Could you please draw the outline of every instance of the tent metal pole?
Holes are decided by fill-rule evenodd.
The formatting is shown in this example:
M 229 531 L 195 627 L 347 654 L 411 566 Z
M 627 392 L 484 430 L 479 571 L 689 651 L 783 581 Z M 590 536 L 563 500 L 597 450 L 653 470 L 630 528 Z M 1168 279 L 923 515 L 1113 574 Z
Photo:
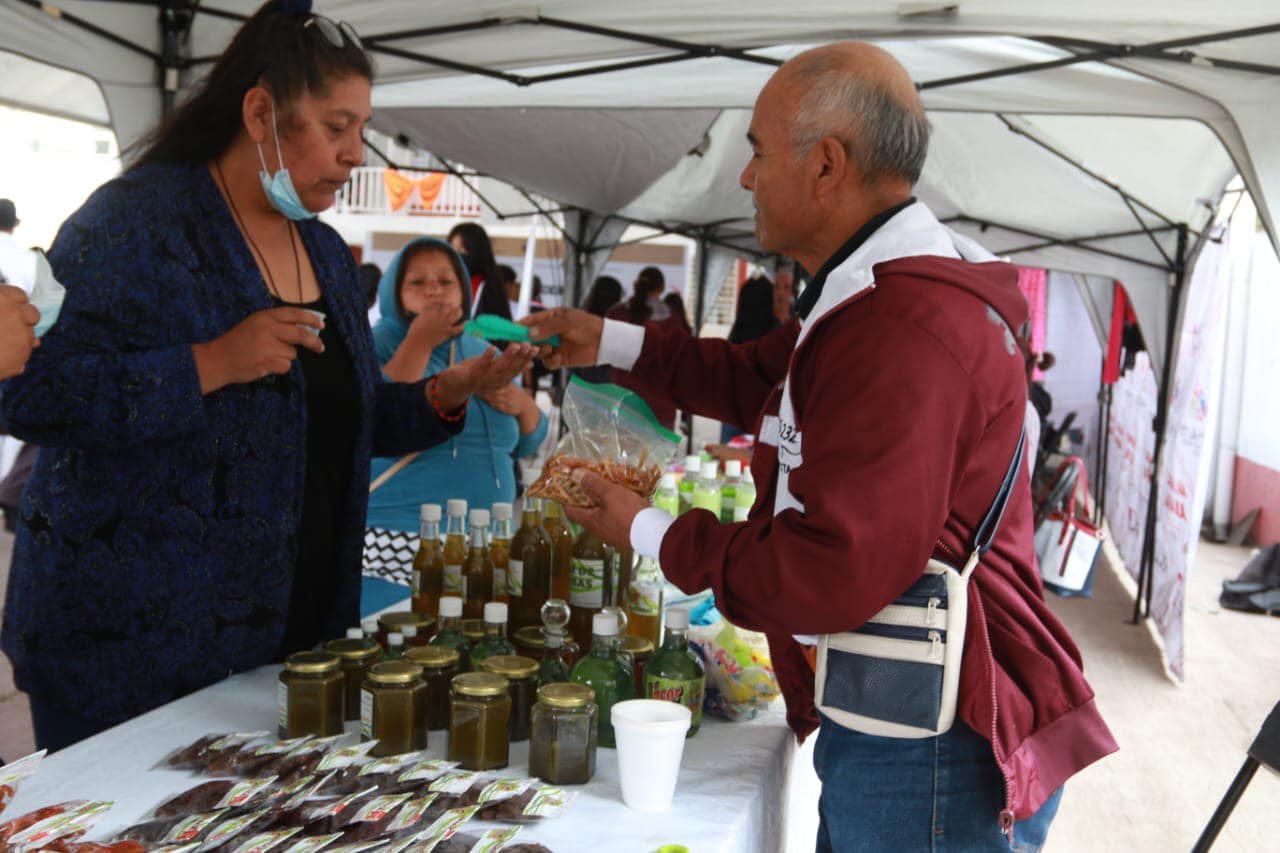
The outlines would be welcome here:
M 710 241 L 709 237 L 705 231 L 698 237 L 698 249 L 697 296 L 695 302 L 695 309 L 694 328 L 695 336 L 700 335 L 703 324 L 703 315 L 705 303 L 706 280 L 708 269 L 708 252 Z
M 579 208 L 577 228 L 578 240 L 573 244 L 574 260 L 574 275 L 570 306 L 575 307 L 582 305 L 585 265 L 589 257 L 586 237 L 586 233 L 588 212 Z
M 1012 255 L 1055 246 L 1069 246 L 1136 264 L 1170 272 L 1170 267 L 1120 253 L 1088 245 L 1086 241 L 1109 239 L 1140 234 L 1142 231 L 1121 232 L 1077 238 L 1057 238 L 1027 229 L 989 220 L 963 215 L 957 215 L 941 220 L 946 224 L 954 222 L 965 222 L 985 228 L 992 227 L 1038 239 L 1040 242 L 1001 251 L 1001 254 Z
M 1134 603 L 1133 624 L 1138 624 L 1144 615 L 1149 617 L 1153 590 L 1155 538 L 1157 533 L 1157 509 L 1159 502 L 1160 465 L 1166 439 L 1169 397 L 1174 357 L 1174 343 L 1179 310 L 1186 281 L 1186 264 L 1188 244 L 1187 229 L 1180 229 L 1178 235 L 1176 266 L 1174 273 L 1174 284 L 1170 295 L 1166 328 L 1166 352 L 1163 362 L 1154 423 L 1155 441 L 1150 482 L 1137 596 Z
M 156 53 L 60 8 L 50 6 L 53 12 L 46 9 L 47 4 L 41 0 L 18 0 L 21 2 L 58 20 L 65 22 L 102 38 L 125 49 L 143 56 L 158 64 L 161 60 L 161 56 Z
M 782 65 L 782 60 L 750 54 L 744 50 L 716 45 L 707 45 L 625 31 L 540 15 L 536 20 L 538 24 L 651 45 L 689 53 L 699 57 L 724 57 L 776 67 Z

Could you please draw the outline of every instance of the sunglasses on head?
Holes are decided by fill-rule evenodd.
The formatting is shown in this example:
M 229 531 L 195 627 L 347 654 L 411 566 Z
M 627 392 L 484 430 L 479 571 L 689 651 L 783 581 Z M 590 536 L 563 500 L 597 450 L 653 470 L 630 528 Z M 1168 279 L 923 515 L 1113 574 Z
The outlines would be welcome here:
M 327 41 L 335 47 L 340 49 L 348 42 L 357 48 L 363 51 L 363 44 L 353 27 L 346 21 L 336 22 L 325 16 L 313 13 L 304 25 L 304 29 L 313 26 L 324 36 Z

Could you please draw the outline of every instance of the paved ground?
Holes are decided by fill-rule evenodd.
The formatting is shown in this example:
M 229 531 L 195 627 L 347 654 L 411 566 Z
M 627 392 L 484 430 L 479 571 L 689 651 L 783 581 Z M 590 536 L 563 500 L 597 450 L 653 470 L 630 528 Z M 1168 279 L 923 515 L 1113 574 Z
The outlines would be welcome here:
M 1100 570 L 1093 599 L 1053 599 L 1053 604 L 1081 646 L 1090 678 L 1104 713 L 1123 749 L 1086 771 L 1069 784 L 1048 848 L 1051 853 L 1086 851 L 1169 851 L 1190 849 L 1243 760 L 1246 747 L 1280 695 L 1280 619 L 1218 610 L 1216 600 L 1221 580 L 1234 577 L 1249 557 L 1249 550 L 1201 543 L 1187 598 L 1187 684 L 1178 686 L 1165 677 L 1158 651 L 1145 628 L 1128 624 L 1133 598 L 1110 569 Z M 1253 781 L 1215 847 L 1215 851 L 1280 851 L 1275 822 L 1280 795 L 1280 777 L 1263 770 Z M 7 661 L 0 655 L 0 755 L 11 760 L 33 750 L 26 698 L 14 690 Z M 789 850 L 811 851 L 816 817 L 816 790 L 807 750 L 801 753 L 794 772 Z M 12 537 L 0 531 L 0 591 L 7 580 Z

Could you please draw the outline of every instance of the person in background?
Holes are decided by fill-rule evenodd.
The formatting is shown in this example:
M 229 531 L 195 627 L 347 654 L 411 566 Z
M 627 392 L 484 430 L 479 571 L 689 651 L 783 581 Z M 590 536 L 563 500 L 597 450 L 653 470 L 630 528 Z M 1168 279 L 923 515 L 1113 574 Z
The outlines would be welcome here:
M 795 274 L 788 266 L 783 266 L 776 271 L 773 286 L 773 314 L 780 324 L 789 322 L 795 314 Z
M 248 18 L 188 98 L 131 152 L 125 173 L 96 190 L 61 227 L 49 256 L 66 292 L 60 316 L 20 375 L 6 382 L 0 412 L 12 434 L 41 448 L 22 498 L 0 641 L 30 702 L 37 745 L 54 750 L 238 672 L 255 668 L 343 633 L 359 621 L 360 562 L 371 456 L 406 453 L 446 442 L 468 424 L 467 401 L 474 392 L 502 388 L 531 361 L 531 346 L 488 352 L 414 383 L 381 380 L 354 257 L 337 231 L 316 219 L 363 160 L 362 132 L 371 116 L 372 65 L 350 27 L 313 14 L 303 0 L 271 0 Z
M 633 284 L 633 292 L 630 298 L 616 304 L 606 312 L 605 318 L 640 326 L 652 323 L 661 324 L 664 328 L 682 329 L 681 324 L 660 297 L 666 285 L 662 270 L 655 266 L 646 266 L 640 270 Z M 646 391 L 642 384 L 627 371 L 614 368 L 612 375 L 612 381 L 639 394 L 651 408 L 658 422 L 668 429 L 675 429 L 676 407 L 665 399 L 665 394 Z
M 499 389 L 481 394 L 470 405 L 466 426 L 446 442 L 421 453 L 370 495 L 367 526 L 417 536 L 421 503 L 442 503 L 451 498 L 464 498 L 472 508 L 487 508 L 496 502 L 511 502 L 517 494 L 512 461 L 535 453 L 547 434 L 547 419 L 519 383 L 508 383 Z M 448 244 L 432 238 L 419 238 L 402 249 L 388 266 L 380 285 L 379 301 L 382 317 L 373 331 L 378 360 L 387 379 L 405 382 L 428 376 L 487 349 L 480 338 L 462 332 L 462 322 L 468 314 L 470 292 L 468 271 L 461 257 Z M 375 479 L 397 461 L 393 458 L 374 459 L 373 474 Z
M 448 234 L 448 243 L 460 254 L 471 273 L 469 302 L 472 317 L 482 314 L 494 314 L 508 319 L 512 318 L 506 287 L 496 261 L 488 234 L 482 226 L 473 222 L 463 222 L 454 226 Z
M 498 270 L 502 280 L 510 314 L 512 319 L 519 319 L 518 305 L 520 293 L 520 285 L 514 268 L 505 264 L 499 264 Z
M 662 300 L 681 327 L 688 334 L 693 335 L 693 329 L 689 322 L 686 307 L 681 294 L 676 291 L 672 291 L 664 296 Z
M 804 646 L 863 627 L 921 578 L 930 557 L 961 565 L 1020 448 L 1027 387 L 1013 332 L 1028 316 L 1014 268 L 945 226 L 912 193 L 924 165 L 930 127 L 912 77 L 889 53 L 870 44 L 837 43 L 801 52 L 778 69 L 757 96 L 748 134 L 751 153 L 739 181 L 753 196 L 756 238 L 765 250 L 793 258 L 814 276 L 797 304 L 799 318 L 753 342 L 738 344 L 605 320 L 565 308 L 525 319 L 535 340 L 561 334 L 558 347 L 541 350 L 552 365 L 604 362 L 635 371 L 646 387 L 699 414 L 739 424 L 762 423 L 751 465 L 759 496 L 745 522 L 726 524 L 704 509 L 673 517 L 633 492 L 580 468 L 573 478 L 595 504 L 566 514 L 608 543 L 660 561 L 666 578 L 687 593 L 710 588 L 727 621 L 766 634 L 792 730 L 801 737 L 818 730 L 813 762 L 821 782 L 817 851 L 1035 851 L 1044 845 L 1067 778 L 1117 749 L 1084 676 L 1079 651 L 1046 602 L 1034 567 L 1030 483 L 1016 475 L 1002 521 L 967 586 L 968 624 L 962 642 L 955 723 L 931 738 L 884 736 L 884 729 L 821 713 L 815 702 L 814 657 L 828 661 L 822 673 L 827 705 L 848 709 L 876 671 L 874 663 Z M 886 722 L 907 722 L 911 696 L 900 681 L 873 695 Z M 942 673 L 933 671 L 933 691 L 941 691 Z
M 622 300 L 623 290 L 621 283 L 614 276 L 602 275 L 595 279 L 582 305 L 583 310 L 595 316 L 604 317 L 609 310 Z M 570 372 L 584 380 L 597 384 L 610 382 L 612 378 L 612 368 L 606 365 L 572 367 Z
M 757 340 L 779 327 L 780 323 L 775 314 L 774 285 L 765 275 L 757 275 L 748 279 L 739 291 L 736 315 L 728 336 L 729 343 L 742 344 Z M 721 444 L 726 444 L 734 437 L 745 434 L 745 430 L 725 422 L 721 427 Z

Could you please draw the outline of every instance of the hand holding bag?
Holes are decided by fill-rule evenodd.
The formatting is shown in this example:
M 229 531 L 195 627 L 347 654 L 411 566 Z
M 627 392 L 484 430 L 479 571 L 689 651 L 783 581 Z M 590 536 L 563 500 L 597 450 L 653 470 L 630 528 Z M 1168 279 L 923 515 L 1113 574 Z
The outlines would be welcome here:
M 1064 506 L 1052 507 L 1035 530 L 1035 549 L 1042 578 L 1047 586 L 1071 592 L 1080 592 L 1088 581 L 1097 561 L 1104 535 L 1100 529 L 1089 521 L 1087 474 L 1084 462 L 1078 457 L 1071 457 L 1063 462 L 1054 478 L 1055 483 L 1069 467 L 1077 467 L 1079 474 Z M 1083 493 L 1082 513 L 1076 514 L 1076 493 Z
M 820 637 L 818 645 L 814 704 L 821 713 L 842 726 L 865 734 L 903 738 L 931 737 L 948 731 L 955 718 L 967 614 L 967 588 L 969 579 L 993 541 L 1014 484 L 1021 471 L 1026 436 L 1024 431 L 994 502 L 975 532 L 972 552 L 962 569 L 936 559 L 929 560 L 920 579 L 889 605 L 853 631 Z

